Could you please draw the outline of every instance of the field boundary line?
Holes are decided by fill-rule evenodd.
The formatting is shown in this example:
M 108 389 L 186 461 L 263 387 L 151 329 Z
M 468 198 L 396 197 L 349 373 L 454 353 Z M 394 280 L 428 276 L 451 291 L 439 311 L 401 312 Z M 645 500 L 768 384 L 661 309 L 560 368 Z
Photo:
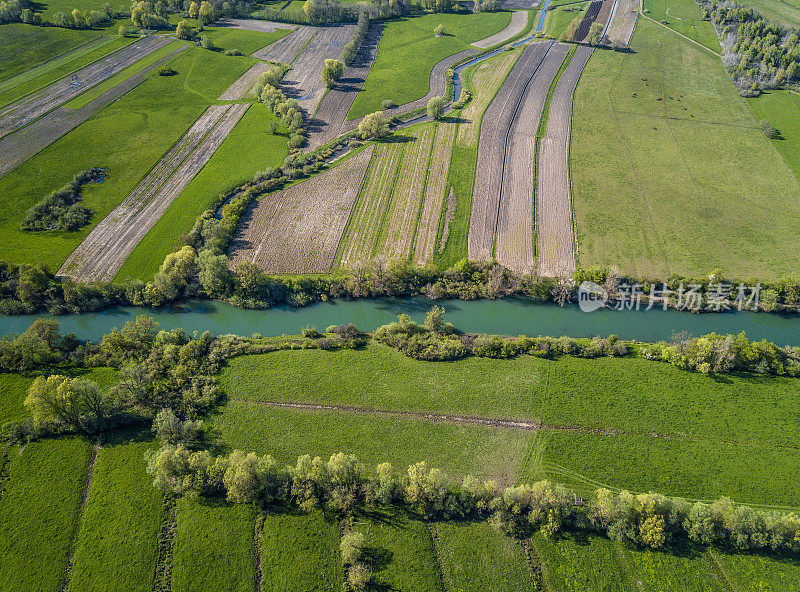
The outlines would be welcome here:
M 445 592 L 454 592 L 454 588 L 448 574 L 446 572 L 441 556 L 441 551 L 440 547 L 439 534 L 435 524 L 429 521 L 424 521 L 431 538 L 432 546 L 432 552 L 436 563 L 443 588 Z
M 419 230 L 419 226 L 422 216 L 427 196 L 428 185 L 430 181 L 432 162 L 436 148 L 434 144 L 438 136 L 439 129 L 442 124 L 435 120 L 433 127 L 428 155 L 424 181 L 422 185 L 418 200 L 417 209 L 417 214 L 414 223 L 414 230 L 412 236 L 412 240 L 408 254 L 407 261 L 413 261 L 416 256 L 416 252 Z
M 738 592 L 738 588 L 733 584 L 724 568 L 710 546 L 706 550 L 705 554 L 708 559 L 715 577 L 726 591 L 727 592 Z
M 172 592 L 172 576 L 174 541 L 177 528 L 177 496 L 171 493 L 165 493 L 162 504 L 162 521 L 158 539 L 158 559 L 154 571 L 153 592 Z
M 263 531 L 263 525 L 266 514 L 265 511 L 259 511 L 254 524 L 254 567 L 255 589 L 256 592 L 262 592 L 263 588 L 263 571 L 261 563 L 261 546 Z
M 537 592 L 552 592 L 551 587 L 547 584 L 546 571 L 545 567 L 538 554 L 533 543 L 530 538 L 518 540 L 521 548 L 528 572 L 529 572 L 534 591 Z
M 711 53 L 721 59 L 722 59 L 722 55 L 691 38 L 654 19 L 648 15 L 644 13 L 643 2 L 645 0 L 639 0 L 639 14 L 641 16 L 681 37 L 686 40 Z M 634 38 L 632 34 L 631 39 Z
M 366 170 L 360 185 L 357 197 L 351 209 L 338 244 L 336 252 L 334 256 L 334 268 L 338 267 L 343 268 L 342 258 L 345 256 L 345 252 L 348 248 L 348 239 L 354 223 L 354 218 L 359 210 L 359 206 L 363 204 L 368 198 L 365 193 L 368 180 L 373 169 L 378 166 L 378 160 L 375 156 L 376 147 L 371 156 Z
M 8 446 L 4 444 L 2 455 L 3 461 L 2 470 L 0 470 L 0 501 L 2 500 L 6 489 L 6 483 L 10 481 L 9 465 L 10 459 L 9 457 Z

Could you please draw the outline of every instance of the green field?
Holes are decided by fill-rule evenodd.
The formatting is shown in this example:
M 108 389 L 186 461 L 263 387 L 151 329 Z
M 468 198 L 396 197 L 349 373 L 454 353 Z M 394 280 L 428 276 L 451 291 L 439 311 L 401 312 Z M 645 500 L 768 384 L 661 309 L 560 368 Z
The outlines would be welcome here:
M 18 592 L 22 590 L 60 590 L 66 572 L 71 546 L 78 529 L 77 518 L 89 460 L 90 444 L 78 437 L 29 443 L 20 455 L 14 447 L 10 452 L 9 477 L 0 506 L 0 592 Z
M 210 207 L 217 196 L 252 179 L 255 173 L 268 167 L 280 166 L 288 153 L 285 135 L 271 135 L 267 125 L 276 118 L 263 104 L 253 104 L 203 168 L 172 203 L 156 224 L 137 246 L 125 262 L 115 279 L 139 278 L 145 281 L 151 279 L 167 255 L 179 246 L 181 234 L 191 230 L 197 216 Z
M 249 55 L 287 35 L 292 31 L 289 29 L 278 29 L 273 33 L 211 26 L 204 28 L 203 34 L 208 36 L 213 42 L 216 51 L 223 51 L 231 49 L 237 49 L 245 55 Z
M 615 550 L 615 544 L 607 539 L 595 536 L 577 535 L 566 534 L 552 538 L 547 538 L 537 533 L 529 542 L 541 566 L 543 579 L 548 589 L 557 592 L 628 592 L 635 588 L 629 588 L 619 564 Z
M 791 221 L 800 213 L 800 184 L 760 129 L 744 99 L 740 98 L 718 58 L 649 21 L 641 21 L 633 38 L 633 53 L 595 52 L 584 71 L 575 94 L 570 162 L 580 266 L 613 266 L 625 273 L 665 278 L 671 273 L 702 275 L 719 266 L 730 277 L 772 278 L 793 273 L 798 265 L 792 247 L 800 238 L 800 228 Z
M 800 180 L 800 95 L 794 92 L 783 90 L 764 91 L 759 97 L 749 99 L 748 102 L 757 120 L 766 120 L 780 133 L 780 137 L 772 141 L 796 177 Z
M 585 13 L 590 3 L 577 3 L 561 7 L 557 7 L 552 10 L 548 10 L 545 18 L 544 31 L 545 36 L 555 39 L 559 39 L 571 21 Z
M 153 76 L 85 123 L 63 137 L 32 159 L 0 178 L 0 237 L 5 245 L 4 258 L 9 261 L 47 264 L 55 270 L 96 224 L 127 196 L 139 181 L 206 108 L 253 63 L 251 58 L 225 56 L 217 52 L 191 48 L 170 63 L 178 75 L 167 77 Z M 19 223 L 26 209 L 69 180 L 77 173 L 93 166 L 108 167 L 108 175 L 104 183 L 87 186 L 84 190 L 84 204 L 95 212 L 91 224 L 80 231 L 68 233 L 30 233 L 19 230 Z
M 719 42 L 711 22 L 702 20 L 700 10 L 694 0 L 644 0 L 644 5 L 648 16 L 676 31 L 694 40 L 715 52 L 721 53 Z
M 230 592 L 255 592 L 254 544 L 253 539 L 256 511 L 254 507 L 242 504 L 227 504 L 219 500 L 192 499 L 184 498 L 178 501 L 177 527 L 173 552 L 172 592 L 184 592 L 214 590 L 224 590 Z
M 279 511 L 267 513 L 263 521 L 261 548 L 261 563 L 263 575 L 263 592 L 340 592 L 344 576 L 339 546 L 340 542 L 340 528 L 337 520 L 324 516 L 320 510 L 310 513 L 294 512 L 284 513 Z
M 433 14 L 387 22 L 383 34 L 377 56 L 361 91 L 357 96 L 348 114 L 348 118 L 357 118 L 381 109 L 382 100 L 389 99 L 399 106 L 423 97 L 428 93 L 431 72 L 435 64 L 446 57 L 469 48 L 469 44 L 487 37 L 505 28 L 510 23 L 510 12 L 484 12 L 467 16 L 454 14 Z M 447 35 L 437 39 L 432 32 L 438 24 L 444 24 Z
M 800 591 L 800 562 L 796 557 L 782 556 L 771 556 L 759 554 L 733 553 L 728 551 L 716 550 L 711 551 L 710 557 L 717 560 L 735 589 L 746 591 L 767 591 L 796 592 Z
M 123 590 L 130 592 L 149 592 L 153 587 L 153 580 L 158 554 L 158 539 L 162 516 L 162 493 L 152 486 L 152 479 L 145 471 L 144 453 L 155 444 L 125 432 L 113 436 L 98 454 L 89 493 L 80 527 L 69 590 L 76 592 Z
M 800 1 L 796 0 L 743 0 L 742 4 L 750 6 L 767 18 L 790 27 L 800 28 Z

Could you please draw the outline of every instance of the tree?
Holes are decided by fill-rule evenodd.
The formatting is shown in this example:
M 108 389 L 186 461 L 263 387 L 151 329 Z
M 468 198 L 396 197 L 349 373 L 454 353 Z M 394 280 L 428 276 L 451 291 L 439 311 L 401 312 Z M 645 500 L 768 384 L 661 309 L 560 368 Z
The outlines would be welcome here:
M 188 13 L 190 18 L 195 19 L 197 19 L 199 15 L 199 5 L 196 1 L 192 1 L 189 7 Z
M 429 100 L 427 107 L 427 113 L 430 118 L 436 120 L 440 120 L 444 113 L 445 102 L 442 97 L 434 97 Z
M 340 546 L 342 561 L 345 565 L 352 565 L 359 561 L 361 557 L 364 544 L 364 537 L 363 533 L 350 531 L 343 535 L 341 539 Z
M 224 254 L 215 254 L 209 250 L 203 250 L 198 257 L 199 269 L 199 280 L 205 291 L 211 297 L 220 297 L 225 296 L 229 293 L 233 280 L 228 265 L 229 260 Z
M 598 45 L 602 38 L 603 30 L 603 23 L 596 22 L 591 25 L 588 35 L 587 40 L 590 45 Z
M 192 38 L 194 34 L 194 32 L 188 21 L 184 19 L 179 22 L 176 29 L 176 38 L 184 40 L 188 40 Z
M 323 81 L 328 88 L 332 87 L 340 79 L 344 71 L 344 65 L 341 61 L 334 59 L 326 59 L 322 75 Z
M 382 111 L 379 111 L 366 115 L 359 125 L 358 129 L 363 139 L 376 138 L 380 138 L 386 136 L 389 132 L 389 121 L 384 116 Z
M 213 6 L 207 0 L 203 0 L 199 7 L 199 12 L 198 19 L 201 25 L 205 26 L 211 23 L 215 20 L 215 12 Z
M 24 404 L 30 411 L 35 424 L 61 423 L 74 430 L 94 431 L 105 427 L 109 402 L 97 383 L 83 378 L 71 378 L 61 375 L 52 375 L 46 378 L 40 375 L 32 384 Z
M 210 37 L 206 35 L 202 35 L 200 38 L 200 42 L 201 46 L 205 49 L 213 49 L 214 47 L 213 42 Z
M 435 37 L 441 37 L 445 36 L 445 28 L 443 24 L 440 24 L 435 27 L 434 31 Z

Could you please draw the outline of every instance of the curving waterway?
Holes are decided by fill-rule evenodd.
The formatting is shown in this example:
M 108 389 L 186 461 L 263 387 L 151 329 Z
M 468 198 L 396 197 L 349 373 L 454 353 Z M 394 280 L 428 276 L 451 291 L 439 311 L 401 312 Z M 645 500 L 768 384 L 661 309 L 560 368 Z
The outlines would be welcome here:
M 64 333 L 73 333 L 81 339 L 96 341 L 111 330 L 143 313 L 154 317 L 163 329 L 181 327 L 191 332 L 209 330 L 215 335 L 231 333 L 248 336 L 256 332 L 266 336 L 298 333 L 303 327 L 311 325 L 321 329 L 333 324 L 353 323 L 367 331 L 397 319 L 397 314 L 406 313 L 419 322 L 423 321 L 427 310 L 435 303 L 446 309 L 446 319 L 465 332 L 513 335 L 590 337 L 617 334 L 622 338 L 643 341 L 669 340 L 674 333 L 686 332 L 695 336 L 710 333 L 738 333 L 744 330 L 751 339 L 766 339 L 780 345 L 800 346 L 800 317 L 748 312 L 694 314 L 674 310 L 622 311 L 606 309 L 584 314 L 576 305 L 541 304 L 524 298 L 467 301 L 453 300 L 436 302 L 419 297 L 408 299 L 365 299 L 345 301 L 331 301 L 302 308 L 282 307 L 259 311 L 239 309 L 223 302 L 195 301 L 179 308 L 159 309 L 120 307 L 97 313 L 56 317 Z M 36 318 L 47 315 L 0 316 L 0 335 L 23 332 Z

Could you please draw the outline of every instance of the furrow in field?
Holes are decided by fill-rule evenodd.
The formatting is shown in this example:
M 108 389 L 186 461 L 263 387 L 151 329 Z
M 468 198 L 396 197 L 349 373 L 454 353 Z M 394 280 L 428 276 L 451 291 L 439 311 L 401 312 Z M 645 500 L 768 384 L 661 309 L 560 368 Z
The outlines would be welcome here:
M 227 28 L 248 30 L 260 32 L 273 33 L 280 29 L 296 30 L 298 25 L 286 23 L 248 19 L 225 18 L 217 21 L 214 25 L 216 27 L 223 27 Z
M 156 166 L 140 185 L 114 211 L 101 221 L 67 259 L 58 273 L 83 281 L 110 281 L 142 238 L 158 220 L 175 198 L 208 161 L 249 107 L 249 104 L 211 106 L 183 138 Z
M 526 88 L 551 46 L 553 42 L 536 42 L 526 48 L 483 115 L 478 146 L 478 156 L 468 235 L 468 255 L 470 259 L 483 260 L 492 257 L 500 204 L 501 187 L 507 143 L 510 129 Z
M 265 47 L 252 54 L 252 56 L 263 60 L 287 64 L 291 64 L 298 55 L 314 36 L 318 29 L 307 26 L 297 26 L 296 29 L 284 37 Z
M 231 249 L 230 256 L 232 265 L 244 261 L 253 262 L 269 274 L 325 273 L 330 271 L 342 236 L 375 147 L 369 147 L 329 170 L 283 190 L 263 195 L 255 206 L 244 216 Z
M 584 67 L 592 53 L 592 48 L 578 47 L 574 56 L 558 81 L 552 97 L 546 135 L 540 140 L 539 149 L 537 185 L 537 250 L 539 275 L 549 277 L 571 276 L 575 269 L 575 260 L 569 173 L 569 151 L 572 99 L 573 93 Z
M 605 43 L 613 47 L 624 48 L 629 46 L 637 20 L 638 14 L 638 0 L 617 0 L 617 5 L 613 12 L 605 38 Z
M 54 110 L 19 130 L 0 139 L 0 176 L 15 168 L 35 155 L 73 129 L 87 120 L 143 82 L 150 72 L 164 63 L 171 60 L 189 47 L 184 45 L 108 90 L 79 109 L 73 111 L 62 107 Z
M 519 110 L 509 132 L 502 178 L 496 249 L 498 263 L 520 274 L 532 273 L 535 265 L 533 246 L 533 203 L 535 148 L 536 137 L 542 112 L 550 86 L 570 48 L 567 44 L 554 44 L 525 90 Z
M 0 113 L 0 139 L 65 103 L 90 88 L 114 75 L 155 51 L 171 43 L 174 39 L 164 36 L 151 36 L 125 47 L 100 60 L 5 108 Z
M 388 225 L 381 246 L 381 253 L 387 260 L 406 261 L 410 255 L 418 219 L 421 199 L 424 188 L 434 133 L 434 126 L 425 126 L 417 131 L 417 138 L 411 143 L 406 144 L 404 158 L 397 185 L 393 194 L 389 209 Z
M 382 222 L 385 220 L 403 150 L 402 144 L 379 144 L 375 149 L 359 199 L 351 217 L 344 240 L 340 263 L 343 267 L 353 268 L 371 261 L 376 250 Z
M 512 13 L 511 20 L 508 26 L 501 31 L 480 41 L 470 44 L 474 47 L 485 49 L 504 42 L 521 33 L 525 28 L 527 24 L 528 14 L 528 10 L 517 10 Z
M 243 99 L 252 95 L 252 90 L 259 76 L 269 68 L 270 64 L 260 62 L 255 64 L 249 69 L 219 96 L 218 100 L 223 101 L 230 101 Z
M 460 112 L 460 117 L 463 121 L 459 124 L 457 140 L 459 145 L 470 147 L 478 144 L 481 118 L 502 83 L 508 75 L 518 56 L 517 52 L 505 52 L 478 65 L 473 75 L 473 84 L 475 91 L 467 106 Z
M 428 178 L 418 226 L 414 258 L 416 263 L 421 264 L 428 263 L 433 256 L 444 200 L 453 142 L 455 135 L 456 125 L 449 123 L 439 123 L 433 143 L 433 151 L 428 172 Z

